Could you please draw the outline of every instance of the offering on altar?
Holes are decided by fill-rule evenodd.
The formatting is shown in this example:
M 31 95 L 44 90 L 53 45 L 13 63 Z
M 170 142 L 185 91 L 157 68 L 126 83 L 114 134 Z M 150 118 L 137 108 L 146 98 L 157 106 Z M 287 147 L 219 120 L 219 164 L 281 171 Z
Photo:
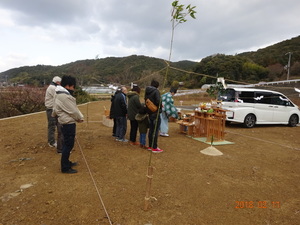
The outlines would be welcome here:
M 211 108 L 207 110 L 207 113 L 213 113 L 215 111 L 213 110 L 215 109 Z
M 206 103 L 200 103 L 200 107 L 201 111 L 202 109 L 206 109 Z

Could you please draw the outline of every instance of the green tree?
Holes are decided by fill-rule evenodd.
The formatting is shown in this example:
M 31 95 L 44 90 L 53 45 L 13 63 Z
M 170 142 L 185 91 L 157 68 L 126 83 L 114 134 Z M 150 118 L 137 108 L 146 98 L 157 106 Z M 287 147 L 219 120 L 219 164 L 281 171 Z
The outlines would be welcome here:
M 173 87 L 178 88 L 179 86 L 179 82 L 176 80 L 174 80 L 171 85 Z
M 242 73 L 245 79 L 249 81 L 260 81 L 267 78 L 267 77 L 269 73 L 268 69 L 265 68 L 257 64 L 250 62 L 245 62 L 243 65 L 242 69 Z
M 218 93 L 223 93 L 225 90 L 222 84 L 220 83 L 216 83 L 215 85 L 211 85 L 206 91 L 209 95 L 211 97 L 215 99 L 217 99 Z
M 20 72 L 17 77 L 11 79 L 11 83 L 20 84 L 28 84 L 30 79 L 30 76 L 28 72 Z
M 228 80 L 235 81 L 243 81 L 254 82 L 259 81 L 268 77 L 269 70 L 253 62 L 249 59 L 245 57 L 237 55 L 236 56 L 220 54 L 216 55 L 207 57 L 202 60 L 196 67 L 195 72 L 204 74 L 212 76 L 216 76 L 223 77 Z M 207 83 L 215 83 L 215 78 L 207 78 Z

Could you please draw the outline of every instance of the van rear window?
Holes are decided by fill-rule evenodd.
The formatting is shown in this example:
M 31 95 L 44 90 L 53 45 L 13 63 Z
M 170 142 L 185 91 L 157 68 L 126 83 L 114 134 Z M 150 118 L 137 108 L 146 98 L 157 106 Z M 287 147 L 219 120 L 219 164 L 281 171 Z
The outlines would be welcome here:
M 235 98 L 235 90 L 231 89 L 226 89 L 225 91 L 221 93 L 220 91 L 218 95 L 218 100 L 221 101 L 219 100 L 226 102 L 234 102 Z
M 254 103 L 254 93 L 253 91 L 249 92 L 244 91 L 240 92 L 238 92 L 233 89 L 226 89 L 224 93 L 219 93 L 218 100 L 221 100 L 225 102 L 241 102 L 250 103 Z

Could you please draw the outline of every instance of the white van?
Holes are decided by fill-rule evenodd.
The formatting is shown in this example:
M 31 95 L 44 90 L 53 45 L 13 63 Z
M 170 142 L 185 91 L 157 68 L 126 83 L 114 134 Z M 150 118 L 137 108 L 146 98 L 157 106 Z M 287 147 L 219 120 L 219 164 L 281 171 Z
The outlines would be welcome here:
M 222 108 L 229 111 L 226 112 L 226 122 L 232 122 L 243 123 L 244 127 L 250 128 L 257 124 L 287 124 L 290 126 L 295 127 L 299 123 L 300 113 L 300 108 L 296 105 L 284 95 L 281 93 L 274 91 L 260 89 L 244 88 L 227 88 L 224 93 L 219 93 L 218 100 L 222 100 Z

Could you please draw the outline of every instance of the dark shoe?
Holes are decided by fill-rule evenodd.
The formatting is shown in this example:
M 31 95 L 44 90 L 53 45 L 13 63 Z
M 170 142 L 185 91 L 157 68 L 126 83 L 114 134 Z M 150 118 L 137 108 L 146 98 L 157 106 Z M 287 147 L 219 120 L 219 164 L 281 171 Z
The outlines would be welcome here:
M 79 164 L 76 162 L 71 162 L 70 165 L 71 167 L 76 166 Z
M 77 173 L 77 170 L 70 168 L 69 170 L 63 171 L 61 172 L 64 173 L 70 174 Z
M 62 154 L 62 151 L 61 150 L 57 150 L 58 155 L 59 154 Z
M 148 151 L 148 147 L 144 145 L 140 144 L 140 147 L 144 149 L 147 149 Z
M 138 142 L 134 142 L 130 141 L 130 143 L 129 141 L 130 145 L 140 145 L 140 143 Z

